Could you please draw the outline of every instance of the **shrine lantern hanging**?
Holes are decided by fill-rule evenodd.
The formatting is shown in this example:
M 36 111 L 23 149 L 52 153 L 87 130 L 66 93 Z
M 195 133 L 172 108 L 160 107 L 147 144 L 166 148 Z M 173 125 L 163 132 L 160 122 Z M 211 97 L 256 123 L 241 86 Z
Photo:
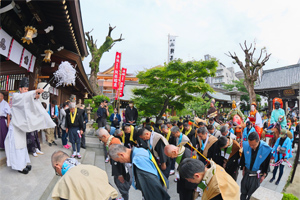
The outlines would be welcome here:
M 32 43 L 34 42 L 31 40 L 37 36 L 37 32 L 36 28 L 35 28 L 31 26 L 26 26 L 25 29 L 25 33 L 24 37 L 22 37 L 21 41 L 22 39 L 23 43 L 26 43 L 27 41 L 28 46 L 31 42 Z
M 53 53 L 53 51 L 49 49 L 44 51 L 45 55 L 44 59 L 42 60 L 47 63 L 48 61 L 50 64 L 51 60 L 51 56 Z

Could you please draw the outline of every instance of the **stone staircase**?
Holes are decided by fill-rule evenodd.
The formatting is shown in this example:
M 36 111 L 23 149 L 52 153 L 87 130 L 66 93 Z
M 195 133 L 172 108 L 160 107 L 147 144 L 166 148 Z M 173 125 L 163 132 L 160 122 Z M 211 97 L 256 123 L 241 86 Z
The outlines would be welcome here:
M 18 200 L 28 200 L 37 199 L 44 200 L 51 199 L 52 190 L 57 182 L 60 178 L 59 176 L 56 176 L 53 168 L 51 164 L 51 156 L 54 151 L 61 150 L 71 155 L 73 150 L 69 150 L 62 148 L 61 138 L 56 140 L 57 146 L 53 145 L 51 147 L 47 145 L 43 137 L 43 141 L 41 144 L 41 148 L 45 155 L 39 155 L 38 157 L 34 157 L 30 155 L 32 170 L 26 175 L 19 173 L 11 168 L 6 166 L 6 158 L 5 151 L 0 150 L 0 183 L 1 187 L 0 188 L 1 200 L 11 199 Z M 98 138 L 92 135 L 86 135 L 86 143 L 87 149 L 82 149 L 82 147 L 80 151 L 83 159 L 79 160 L 82 164 L 88 164 L 95 165 L 105 170 L 105 166 L 103 149 L 103 145 Z

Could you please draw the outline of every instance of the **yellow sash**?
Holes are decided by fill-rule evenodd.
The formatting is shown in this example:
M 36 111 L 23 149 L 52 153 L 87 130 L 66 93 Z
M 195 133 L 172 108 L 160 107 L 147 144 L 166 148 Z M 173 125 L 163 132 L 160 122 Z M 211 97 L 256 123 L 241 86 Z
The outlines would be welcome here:
M 154 130 L 153 126 L 150 126 L 152 131 L 154 131 Z
M 191 126 L 189 130 L 185 132 L 185 135 L 187 135 L 191 132 L 192 128 Z
M 163 176 L 160 169 L 157 164 L 155 160 L 153 155 L 151 154 L 149 150 L 148 151 L 150 155 L 150 159 L 154 164 L 159 174 L 159 175 L 161 178 L 163 182 L 165 187 L 167 188 L 167 185 Z
M 169 128 L 169 131 L 166 137 L 165 138 L 169 141 L 170 136 L 171 134 L 171 130 Z
M 131 130 L 130 137 L 130 141 L 135 142 L 133 139 L 134 129 L 134 128 L 131 124 L 130 126 Z
M 75 108 L 74 115 L 72 115 L 71 111 L 70 113 L 71 123 L 73 124 L 75 120 L 77 112 L 77 108 Z
M 124 143 L 125 145 L 125 134 L 123 130 L 122 133 L 123 133 L 121 137 L 123 145 Z
M 181 134 L 184 128 L 183 126 L 180 130 Z

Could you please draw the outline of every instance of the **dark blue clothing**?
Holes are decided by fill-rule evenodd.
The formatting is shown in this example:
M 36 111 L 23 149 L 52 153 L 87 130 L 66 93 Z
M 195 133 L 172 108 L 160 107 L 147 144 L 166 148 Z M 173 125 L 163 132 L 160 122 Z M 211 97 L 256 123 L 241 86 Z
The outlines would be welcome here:
M 79 131 L 79 128 L 77 127 L 70 127 L 68 131 L 69 137 L 69 139 L 72 144 L 73 153 L 74 152 L 76 152 L 76 148 L 77 146 L 77 153 L 79 153 L 80 152 L 81 140 L 77 131 Z M 76 145 L 75 144 L 76 142 Z
M 97 116 L 101 118 L 106 118 L 107 116 L 106 108 L 99 107 L 97 111 Z
M 118 114 L 113 113 L 112 115 L 111 113 L 110 119 L 111 123 L 112 121 L 111 126 L 115 127 L 119 125 L 121 121 L 121 119 L 120 114 L 116 113 Z M 116 118 L 118 120 L 113 120 Z
M 63 146 L 67 144 L 68 140 L 67 137 L 68 133 L 67 135 L 66 130 L 61 129 L 62 131 L 62 135 L 61 140 L 62 138 L 62 144 Z

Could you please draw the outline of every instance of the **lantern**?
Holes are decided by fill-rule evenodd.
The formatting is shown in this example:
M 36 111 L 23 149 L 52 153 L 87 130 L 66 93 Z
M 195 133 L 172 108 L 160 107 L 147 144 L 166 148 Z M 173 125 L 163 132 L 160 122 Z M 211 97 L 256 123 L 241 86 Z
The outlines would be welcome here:
M 23 38 L 22 39 L 23 43 L 26 43 L 26 41 L 28 45 L 31 43 L 33 43 L 32 38 L 36 37 L 37 35 L 37 31 L 34 27 L 30 26 L 26 26 L 25 29 L 25 34 Z
M 53 55 L 53 51 L 49 49 L 47 50 L 45 50 L 44 53 L 46 54 L 43 60 L 44 61 L 47 63 L 48 61 L 50 64 L 51 58 L 52 53 Z
M 85 93 L 85 94 L 84 98 L 87 99 L 88 97 L 88 93 Z

